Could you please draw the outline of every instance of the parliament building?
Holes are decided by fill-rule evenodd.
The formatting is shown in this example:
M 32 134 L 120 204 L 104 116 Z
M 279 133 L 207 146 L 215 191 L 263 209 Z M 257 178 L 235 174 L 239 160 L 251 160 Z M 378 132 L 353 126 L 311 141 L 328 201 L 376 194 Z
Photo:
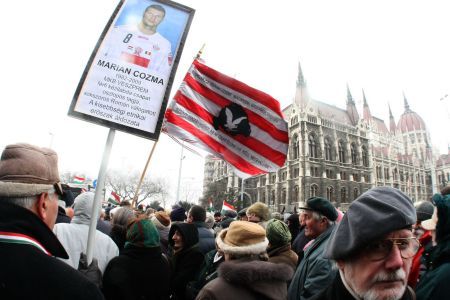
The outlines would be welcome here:
M 299 66 L 295 97 L 292 104 L 282 110 L 289 127 L 289 147 L 288 156 L 284 166 L 276 172 L 255 176 L 244 181 L 244 207 L 258 201 L 264 202 L 274 211 L 293 211 L 293 207 L 313 196 L 327 197 L 336 207 L 346 210 L 349 204 L 362 193 L 375 186 L 389 186 L 400 189 L 416 201 L 426 200 L 450 179 L 450 155 L 438 157 L 433 156 L 429 133 L 422 118 L 415 112 L 404 95 L 404 112 L 396 123 L 389 106 L 389 121 L 387 125 L 382 119 L 372 115 L 363 90 L 363 100 L 362 115 L 359 114 L 350 90 L 347 85 L 346 108 L 340 108 L 310 98 L 300 65 Z M 210 182 L 225 181 L 228 193 L 240 194 L 242 181 L 234 174 L 232 169 L 225 161 L 209 156 L 205 159 L 204 174 L 204 191 Z

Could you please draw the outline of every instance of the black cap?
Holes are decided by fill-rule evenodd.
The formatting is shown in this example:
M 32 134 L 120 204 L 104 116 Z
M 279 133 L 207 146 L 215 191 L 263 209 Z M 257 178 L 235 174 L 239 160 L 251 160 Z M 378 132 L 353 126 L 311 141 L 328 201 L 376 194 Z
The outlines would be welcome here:
M 338 215 L 336 208 L 333 206 L 329 200 L 321 197 L 310 197 L 306 202 L 306 206 L 304 207 L 300 207 L 300 209 L 309 210 L 317 212 L 323 215 L 329 219 L 330 221 L 334 221 L 337 219 Z
M 365 246 L 371 242 L 376 241 L 393 231 L 409 228 L 416 223 L 416 211 L 410 198 L 398 189 L 387 187 L 376 187 L 362 194 L 352 203 L 341 221 L 337 226 L 336 230 L 332 234 L 329 240 L 326 257 L 336 260 L 345 259 L 352 257 L 364 249 Z

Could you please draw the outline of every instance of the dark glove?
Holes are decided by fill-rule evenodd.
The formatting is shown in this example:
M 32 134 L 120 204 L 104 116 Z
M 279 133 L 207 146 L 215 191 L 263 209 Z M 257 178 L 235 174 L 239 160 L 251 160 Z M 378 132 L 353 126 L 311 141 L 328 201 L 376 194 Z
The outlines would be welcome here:
M 88 278 L 88 280 L 89 280 L 95 284 L 100 288 L 102 287 L 102 273 L 98 266 L 98 262 L 96 258 L 93 258 L 91 263 L 88 267 L 87 262 L 87 258 L 86 254 L 82 253 L 81 252 L 79 263 L 78 270 Z

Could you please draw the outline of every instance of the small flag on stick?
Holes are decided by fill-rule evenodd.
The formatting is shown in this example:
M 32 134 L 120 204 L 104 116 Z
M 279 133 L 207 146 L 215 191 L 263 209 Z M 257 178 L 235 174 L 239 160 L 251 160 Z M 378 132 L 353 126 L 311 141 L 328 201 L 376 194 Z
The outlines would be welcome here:
M 115 205 L 119 205 L 121 201 L 120 198 L 120 197 L 117 193 L 113 192 L 111 192 L 111 194 L 108 200 L 108 202 L 113 204 Z
M 84 177 L 78 176 L 74 176 L 73 181 L 73 183 L 81 184 L 84 183 L 85 179 Z
M 224 200 L 223 202 L 222 211 L 225 211 L 230 210 L 235 211 L 235 209 L 233 205 L 229 203 Z

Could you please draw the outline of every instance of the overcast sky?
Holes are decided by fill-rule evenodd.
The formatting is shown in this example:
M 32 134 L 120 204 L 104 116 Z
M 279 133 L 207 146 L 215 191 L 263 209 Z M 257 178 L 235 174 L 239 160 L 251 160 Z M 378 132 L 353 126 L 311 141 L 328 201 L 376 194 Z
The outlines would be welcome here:
M 432 143 L 444 154 L 450 141 L 450 96 L 441 101 L 442 97 L 450 92 L 450 44 L 448 36 L 450 25 L 447 1 L 302 1 L 188 1 L 179 1 L 196 10 L 171 93 L 176 91 L 193 58 L 204 42 L 206 46 L 203 57 L 209 65 L 271 95 L 280 101 L 282 107 L 289 105 L 294 97 L 298 62 L 300 62 L 312 97 L 345 109 L 347 82 L 360 111 L 362 106 L 362 89 L 364 89 L 372 114 L 388 122 L 388 103 L 390 103 L 396 122 L 404 111 L 402 91 L 408 99 L 411 109 L 420 114 L 431 133 Z M 0 49 L 1 82 L 0 148 L 10 143 L 23 142 L 54 148 L 59 154 L 61 171 L 75 171 L 96 179 L 108 132 L 107 128 L 67 117 L 69 105 L 85 65 L 107 21 L 118 3 L 112 0 L 86 0 L 70 1 L 42 0 L 38 1 L 7 1 L 0 12 L 0 22 L 2 45 Z M 152 141 L 116 131 L 109 167 L 130 172 L 141 172 L 152 146 Z M 150 165 L 148 176 L 169 178 L 172 202 L 175 198 L 181 147 L 162 134 Z M 182 195 L 201 195 L 204 159 L 186 151 L 181 179 Z

